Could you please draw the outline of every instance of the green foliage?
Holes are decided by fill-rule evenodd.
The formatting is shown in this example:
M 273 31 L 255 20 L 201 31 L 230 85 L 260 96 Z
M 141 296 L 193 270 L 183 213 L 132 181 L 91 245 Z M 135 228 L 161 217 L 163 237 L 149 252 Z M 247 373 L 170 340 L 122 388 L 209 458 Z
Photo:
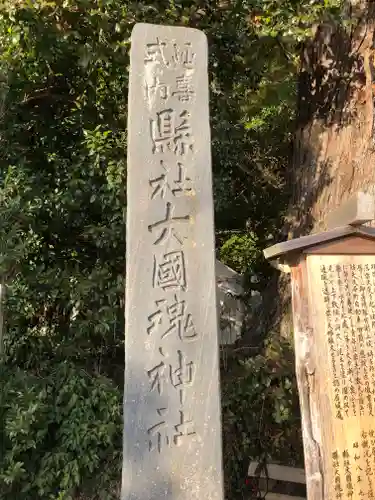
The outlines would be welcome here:
M 135 21 L 191 26 L 204 30 L 208 37 L 210 50 L 211 114 L 216 230 L 236 232 L 230 239 L 218 237 L 218 249 L 224 261 L 243 273 L 255 269 L 265 237 L 278 228 L 288 196 L 285 183 L 294 119 L 295 87 L 299 44 L 309 33 L 309 25 L 338 7 L 337 1 L 190 0 L 129 2 L 122 0 L 80 0 L 48 1 L 11 0 L 3 3 L 0 13 L 0 207 L 0 273 L 7 281 L 6 330 L 2 371 L 0 446 L 0 498 L 63 500 L 96 491 L 96 498 L 108 498 L 112 477 L 108 472 L 118 473 L 120 460 L 119 419 L 123 369 L 125 236 L 126 124 L 130 33 Z M 237 461 L 249 459 L 254 450 L 250 417 L 263 401 L 263 390 L 270 375 L 268 361 L 259 358 L 244 365 L 245 374 L 224 389 L 224 424 L 241 450 L 250 455 L 239 458 L 234 448 L 226 452 L 228 475 Z M 277 404 L 274 391 L 266 391 L 265 405 L 270 425 L 287 425 L 288 389 Z
M 227 498 L 242 498 L 246 489 L 245 480 L 250 459 L 268 463 L 276 462 L 303 467 L 303 457 L 301 428 L 296 384 L 291 347 L 287 342 L 278 342 L 274 340 L 266 344 L 264 353 L 240 362 L 235 356 L 229 360 L 227 370 L 223 375 L 223 418 L 224 462 Z
M 224 263 L 238 272 L 243 273 L 254 269 L 254 264 L 260 259 L 260 251 L 256 240 L 253 235 L 247 233 L 243 234 L 234 234 L 226 240 L 220 248 L 219 257 Z
M 312 28 L 317 21 L 323 19 L 340 17 L 346 2 L 342 0 L 312 0 L 308 1 L 284 0 L 259 0 L 253 2 L 254 14 L 254 21 L 258 27 L 259 33 L 265 36 L 276 37 L 282 37 L 284 42 L 293 44 L 297 42 L 305 40 L 311 33 Z
M 55 364 L 52 373 L 46 373 L 41 370 L 36 376 L 19 369 L 1 369 L 2 388 L 0 404 L 0 420 L 2 424 L 0 430 L 1 453 L 0 458 L 0 490 L 2 499 L 34 499 L 69 500 L 76 497 L 82 487 L 87 491 L 97 492 L 100 498 L 114 499 L 106 490 L 111 482 L 118 479 L 121 436 L 122 427 L 121 422 L 120 399 L 118 392 L 111 382 L 101 377 L 91 377 L 86 372 L 66 363 Z M 101 465 L 101 475 L 98 481 L 93 481 L 94 473 Z
M 4 364 L 8 372 L 1 377 L 8 382 L 2 389 L 2 410 L 0 442 L 4 444 L 0 457 L 1 499 L 76 499 L 81 492 L 100 499 L 110 498 L 111 482 L 115 476 L 118 483 L 121 454 L 121 427 L 120 408 L 123 365 L 124 207 L 126 74 L 128 41 L 114 29 L 116 22 L 125 16 L 125 7 L 110 5 L 105 9 L 94 3 L 86 4 L 87 10 L 79 8 L 80 2 L 13 4 L 0 12 L 0 44 L 8 49 L 0 54 L 0 73 L 2 77 L 1 164 L 1 272 L 8 278 Z

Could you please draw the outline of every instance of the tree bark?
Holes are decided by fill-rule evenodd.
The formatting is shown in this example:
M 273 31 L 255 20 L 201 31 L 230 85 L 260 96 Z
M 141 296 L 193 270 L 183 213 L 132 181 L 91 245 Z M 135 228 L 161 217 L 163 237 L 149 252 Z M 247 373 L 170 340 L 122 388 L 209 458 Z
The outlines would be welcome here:
M 375 2 L 351 0 L 345 9 L 344 16 L 349 23 L 345 29 L 339 21 L 329 20 L 317 27 L 313 37 L 301 50 L 301 62 L 298 86 L 297 120 L 293 159 L 288 180 L 292 193 L 290 204 L 280 240 L 284 240 L 326 230 L 326 220 L 328 213 L 340 205 L 355 192 L 361 190 L 375 193 Z M 272 331 L 277 335 L 290 338 L 293 330 L 292 324 L 290 279 L 288 275 L 277 274 L 263 293 L 263 304 L 266 314 L 259 314 L 258 324 L 241 340 L 243 344 L 249 343 L 255 327 L 264 333 Z
M 346 14 L 352 25 L 345 29 L 334 22 L 323 24 L 317 28 L 313 40 L 303 49 L 299 82 L 298 127 L 295 144 L 294 158 L 290 182 L 295 187 L 287 222 L 290 237 L 295 237 L 326 229 L 326 217 L 329 211 L 337 207 L 355 191 L 362 190 L 373 192 L 375 183 L 375 78 L 374 9 L 373 2 L 352 2 Z
M 374 2 L 348 2 L 345 16 L 351 26 L 344 28 L 340 23 L 333 21 L 326 22 L 316 27 L 314 37 L 303 47 L 298 87 L 297 127 L 289 183 L 292 188 L 291 200 L 282 236 L 284 240 L 326 230 L 326 221 L 328 213 L 340 205 L 355 192 L 360 190 L 375 193 L 375 7 Z M 279 274 L 273 319 L 272 330 L 285 337 L 290 337 L 293 331 L 291 309 L 291 292 L 289 275 Z

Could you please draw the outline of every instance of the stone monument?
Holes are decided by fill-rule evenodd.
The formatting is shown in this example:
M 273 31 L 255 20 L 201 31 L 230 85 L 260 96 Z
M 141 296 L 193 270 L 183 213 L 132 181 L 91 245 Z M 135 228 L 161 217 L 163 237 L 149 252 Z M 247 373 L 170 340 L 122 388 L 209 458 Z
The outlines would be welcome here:
M 139 24 L 133 29 L 131 45 L 128 129 L 126 320 L 125 346 L 124 441 L 122 500 L 223 500 L 218 340 L 209 116 L 208 101 L 207 42 L 203 33 L 195 29 Z
M 328 232 L 307 236 L 276 245 L 265 250 L 265 256 L 281 269 L 291 272 L 296 371 L 301 409 L 308 500 L 372 500 L 375 494 L 375 304 L 375 229 L 362 225 L 374 219 L 375 205 L 371 194 L 358 193 L 328 217 Z

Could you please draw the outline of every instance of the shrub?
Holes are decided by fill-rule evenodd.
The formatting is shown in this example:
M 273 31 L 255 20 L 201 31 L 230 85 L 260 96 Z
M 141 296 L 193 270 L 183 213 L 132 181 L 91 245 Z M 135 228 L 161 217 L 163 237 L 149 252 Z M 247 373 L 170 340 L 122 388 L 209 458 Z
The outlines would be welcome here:
M 119 477 L 122 426 L 121 421 L 121 392 L 109 381 L 99 376 L 93 377 L 71 365 L 66 363 L 59 363 L 48 373 L 46 369 L 36 374 L 3 366 L 0 371 L 2 390 L 0 398 L 0 498 L 4 500 L 48 500 L 70 500 L 77 497 L 81 491 L 90 492 L 95 488 L 96 498 L 109 499 L 114 498 L 109 492 L 112 480 Z M 96 472 L 100 470 L 100 478 L 96 477 Z

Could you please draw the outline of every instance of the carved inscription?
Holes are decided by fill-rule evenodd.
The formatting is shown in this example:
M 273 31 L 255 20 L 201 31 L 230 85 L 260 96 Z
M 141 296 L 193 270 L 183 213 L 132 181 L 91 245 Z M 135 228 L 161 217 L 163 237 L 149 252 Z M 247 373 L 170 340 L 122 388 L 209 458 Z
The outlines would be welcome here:
M 195 95 L 195 91 L 192 85 L 192 76 L 188 74 L 183 74 L 183 75 L 176 77 L 176 90 L 172 92 L 172 95 L 177 97 L 181 102 L 186 102 L 191 100 Z
M 184 402 L 185 388 L 190 387 L 193 383 L 195 368 L 193 361 L 188 361 L 182 351 L 178 350 L 173 364 L 162 361 L 149 370 L 148 369 L 148 374 L 150 381 L 150 391 L 156 391 L 160 396 L 165 388 L 172 387 L 179 391 L 179 396 L 181 404 Z M 165 359 L 165 356 L 162 349 L 160 349 L 161 356 Z
M 172 98 L 174 98 L 183 103 L 187 103 L 193 100 L 196 95 L 194 84 L 195 64 L 196 54 L 194 53 L 192 43 L 187 42 L 181 46 L 174 41 L 167 41 L 158 39 L 153 42 L 148 43 L 145 50 L 145 56 L 144 60 L 145 68 L 145 91 L 146 101 L 150 109 L 154 107 L 160 101 L 167 101 Z
M 336 265 L 320 265 L 320 275 L 324 300 L 332 379 L 334 394 L 335 414 L 338 419 L 342 420 L 346 417 L 367 416 L 374 416 L 375 397 L 373 388 L 375 380 L 373 337 L 372 333 L 375 326 L 375 264 L 336 264 Z
M 185 439 L 192 439 L 195 435 L 193 415 L 187 415 L 185 404 L 189 389 L 193 386 L 198 365 L 185 351 L 186 342 L 197 341 L 198 335 L 185 295 L 188 289 L 189 269 L 184 244 L 188 237 L 192 217 L 180 204 L 183 197 L 194 196 L 193 184 L 189 171 L 190 162 L 194 160 L 194 140 L 189 107 L 196 95 L 194 78 L 196 54 L 190 41 L 180 46 L 173 40 L 157 39 L 146 44 L 144 61 L 145 67 L 145 93 L 149 111 L 150 134 L 152 146 L 151 154 L 158 155 L 157 166 L 149 179 L 150 203 L 165 203 L 165 216 L 149 224 L 148 229 L 152 236 L 151 244 L 154 249 L 153 271 L 149 281 L 156 293 L 153 310 L 148 311 L 147 337 L 151 339 L 160 355 L 158 360 L 147 372 L 150 392 L 166 399 L 176 401 L 173 395 L 177 393 L 178 411 L 175 404 L 170 408 L 162 404 L 155 411 L 155 423 L 148 428 L 149 451 L 162 453 L 164 449 L 181 445 Z M 184 158 L 183 162 L 171 160 L 171 154 Z
M 158 422 L 148 429 L 149 439 L 149 451 L 157 451 L 160 453 L 166 449 L 175 446 L 180 446 L 183 442 L 183 437 L 192 437 L 196 434 L 193 419 L 186 417 L 184 410 L 179 410 L 179 414 L 177 418 L 173 419 L 167 418 L 169 417 L 167 408 L 160 408 L 155 410 L 160 418 Z M 179 422 L 176 425 L 175 422 Z
M 209 113 L 208 50 L 206 36 L 198 29 L 137 23 L 132 32 L 130 52 L 128 119 L 126 241 L 126 263 L 124 415 L 124 449 L 121 500 L 138 500 L 162 498 L 166 500 L 223 500 L 222 451 L 221 439 L 218 337 L 215 271 L 215 253 Z
M 197 338 L 197 334 L 192 317 L 188 310 L 187 305 L 184 299 L 179 300 L 176 293 L 169 302 L 167 299 L 162 299 L 155 301 L 155 311 L 148 316 L 149 325 L 146 332 L 150 335 L 157 330 L 162 331 L 160 338 L 163 339 L 169 335 L 174 334 L 182 341 L 189 340 L 194 340 Z
M 164 153 L 168 151 L 172 151 L 177 155 L 186 155 L 189 150 L 193 151 L 193 146 L 194 142 L 192 134 L 192 129 L 190 123 L 190 115 L 188 111 L 184 109 L 180 114 L 171 108 L 157 112 L 155 117 L 150 120 L 151 137 L 153 144 L 153 153 Z
M 195 61 L 196 55 L 193 50 L 192 43 L 187 41 L 181 48 L 175 41 L 163 41 L 158 38 L 156 38 L 155 42 L 151 42 L 146 45 L 144 61 L 146 65 L 150 63 L 156 63 L 164 69 L 174 68 L 181 69 L 193 69 Z
M 163 171 L 156 177 L 152 179 L 149 182 L 152 189 L 151 200 L 159 196 L 163 199 L 170 193 L 174 196 L 188 194 L 192 193 L 191 180 L 187 175 L 185 166 L 181 163 L 177 163 L 177 166 L 175 176 L 172 176 L 170 169 L 169 170 L 162 159 L 160 163 Z
M 163 290 L 172 289 L 178 289 L 182 290 L 186 289 L 186 274 L 184 256 L 183 251 L 175 251 L 164 254 L 158 259 L 154 256 L 154 267 L 153 284 L 154 288 L 162 288 Z
M 158 231 L 158 235 L 153 245 L 158 245 L 167 241 L 172 237 L 182 246 L 183 239 L 181 235 L 175 230 L 175 225 L 181 223 L 186 223 L 190 221 L 190 216 L 188 215 L 173 217 L 174 212 L 175 208 L 170 202 L 166 202 L 166 211 L 165 218 L 157 221 L 149 225 L 148 228 L 150 232 Z

